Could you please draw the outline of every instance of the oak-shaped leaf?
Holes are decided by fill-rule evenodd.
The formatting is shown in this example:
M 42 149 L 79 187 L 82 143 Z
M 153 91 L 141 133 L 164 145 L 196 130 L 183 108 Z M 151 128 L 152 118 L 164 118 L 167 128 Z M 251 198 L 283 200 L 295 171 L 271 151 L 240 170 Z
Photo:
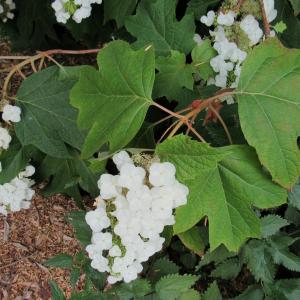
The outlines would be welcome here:
M 187 14 L 179 21 L 177 21 L 175 12 L 176 8 L 177 0 L 142 0 L 139 4 L 137 10 L 136 15 L 127 18 L 125 24 L 126 28 L 137 40 L 134 44 L 137 48 L 153 43 L 157 55 L 165 56 L 170 54 L 171 50 L 177 50 L 187 55 L 195 45 L 193 39 L 195 31 L 195 26 L 193 16 L 192 14 Z
M 188 203 L 176 209 L 176 222 L 174 226 L 174 233 L 178 234 L 191 228 L 207 215 L 209 222 L 209 239 L 211 250 L 216 248 L 223 243 L 230 251 L 237 251 L 247 238 L 260 236 L 260 221 L 251 207 L 268 208 L 280 205 L 286 201 L 287 195 L 285 190 L 271 181 L 269 177 L 263 170 L 252 148 L 238 145 L 219 148 L 214 148 L 181 135 L 167 140 L 156 148 L 156 153 L 162 160 L 172 162 L 176 167 L 178 180 L 188 186 L 189 190 Z
M 300 173 L 300 152 L 297 143 L 297 139 L 300 135 L 300 124 L 298 121 L 300 118 L 300 92 L 297 86 L 300 80 L 300 50 L 284 48 L 276 39 L 269 39 L 253 50 L 248 57 L 243 66 L 238 88 L 236 92 L 238 100 L 240 121 L 243 132 L 249 144 L 255 148 L 261 162 L 270 172 L 274 181 L 286 188 L 290 188 L 295 184 L 299 177 Z
M 110 151 L 117 150 L 130 142 L 139 130 L 144 120 L 148 107 L 153 103 L 151 97 L 154 80 L 155 70 L 155 60 L 153 47 L 149 47 L 136 51 L 132 50 L 129 44 L 123 41 L 115 41 L 110 43 L 99 52 L 98 59 L 99 71 L 91 67 L 86 68 L 82 70 L 80 79 L 71 91 L 71 104 L 79 109 L 78 123 L 80 127 L 89 130 L 82 150 L 82 155 L 84 158 L 89 157 L 103 145 L 109 142 L 109 147 Z
M 67 144 L 79 150 L 80 150 L 84 139 L 84 134 L 78 130 L 76 122 L 77 114 L 77 110 L 69 104 L 69 93 L 75 82 L 74 76 L 68 78 L 67 73 L 63 80 L 60 79 L 60 70 L 56 67 L 50 67 L 32 75 L 23 82 L 17 93 L 16 104 L 22 109 L 21 121 L 15 124 L 16 135 L 23 146 L 32 145 L 45 153 L 54 157 L 63 158 L 70 158 L 68 151 Z

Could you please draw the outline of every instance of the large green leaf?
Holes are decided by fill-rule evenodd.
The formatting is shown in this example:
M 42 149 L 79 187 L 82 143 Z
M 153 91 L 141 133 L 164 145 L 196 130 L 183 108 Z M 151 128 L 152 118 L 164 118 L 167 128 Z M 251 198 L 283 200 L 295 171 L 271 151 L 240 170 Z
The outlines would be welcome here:
M 104 15 L 105 19 L 104 20 L 105 22 L 111 19 L 114 19 L 119 27 L 123 26 L 125 21 L 125 18 L 131 14 L 134 10 L 136 6 L 137 2 L 137 0 L 128 0 L 124 1 L 116 0 L 105 0 L 104 3 Z
M 297 139 L 300 134 L 300 124 L 298 121 L 300 118 L 300 91 L 296 87 L 300 79 L 300 50 L 295 50 L 285 49 L 276 39 L 270 39 L 254 49 L 245 62 L 242 71 L 237 92 L 239 107 L 239 113 L 242 129 L 249 144 L 255 147 L 259 158 L 262 163 L 270 172 L 274 180 L 283 186 L 289 188 L 295 184 L 300 174 L 300 152 L 297 143 Z
M 148 108 L 152 103 L 151 95 L 154 79 L 155 67 L 154 52 L 153 48 L 142 49 L 138 51 L 133 51 L 128 43 L 121 41 L 114 41 L 100 51 L 98 58 L 100 72 L 92 68 L 87 68 L 82 71 L 80 80 L 74 87 L 71 93 L 71 104 L 80 109 L 78 121 L 79 126 L 89 130 L 88 134 L 83 147 L 82 152 L 82 157 L 89 157 L 95 152 L 104 144 L 109 142 L 111 151 L 116 150 L 126 145 L 137 133 L 143 122 Z
M 156 68 L 160 72 L 155 76 L 154 94 L 154 98 L 165 96 L 171 100 L 179 100 L 177 98 L 180 93 L 182 88 L 184 87 L 192 91 L 194 82 L 193 74 L 195 70 L 194 66 L 190 64 L 186 64 L 186 57 L 184 54 L 177 51 L 171 51 L 171 56 L 167 57 L 159 57 L 156 61 Z
M 75 148 L 80 149 L 84 138 L 83 133 L 79 131 L 76 124 L 77 112 L 69 103 L 69 92 L 75 82 L 74 78 L 63 80 L 59 80 L 60 73 L 58 67 L 50 67 L 31 76 L 23 82 L 17 94 L 17 104 L 22 110 L 21 122 L 16 124 L 16 134 L 22 145 L 33 145 L 45 153 L 57 158 L 68 158 L 69 155 L 66 144 L 73 146 Z
M 178 234 L 189 229 L 199 222 L 203 217 L 208 216 L 209 222 L 209 237 L 211 249 L 214 249 L 223 243 L 229 250 L 236 251 L 248 237 L 260 237 L 260 222 L 251 207 L 253 205 L 260 208 L 266 208 L 280 205 L 286 201 L 287 194 L 285 190 L 273 183 L 263 171 L 253 150 L 247 146 L 232 146 L 214 149 L 206 145 L 189 139 L 183 136 L 178 136 L 166 141 L 157 147 L 156 153 L 162 160 L 171 162 L 176 166 L 178 179 L 189 187 L 190 192 L 187 205 L 179 207 L 176 211 L 176 222 L 174 226 L 174 232 Z
M 190 52 L 195 44 L 193 40 L 195 29 L 194 19 L 192 15 L 186 15 L 179 21 L 177 21 L 175 12 L 177 0 L 142 0 L 138 6 L 136 15 L 128 18 L 125 23 L 127 29 L 133 36 L 137 38 L 135 45 L 137 47 L 148 45 L 149 43 L 153 43 L 157 55 L 166 55 L 170 54 L 171 50 L 177 50 L 186 54 Z

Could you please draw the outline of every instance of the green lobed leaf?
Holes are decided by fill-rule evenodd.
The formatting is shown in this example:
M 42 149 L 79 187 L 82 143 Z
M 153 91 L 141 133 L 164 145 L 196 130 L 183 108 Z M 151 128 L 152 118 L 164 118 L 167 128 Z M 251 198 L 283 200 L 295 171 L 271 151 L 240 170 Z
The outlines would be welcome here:
M 210 300 L 214 299 L 215 300 L 222 300 L 222 296 L 220 292 L 217 284 L 216 281 L 214 281 L 205 292 L 201 299 L 204 300 Z
M 116 21 L 117 25 L 119 28 L 123 26 L 126 18 L 127 16 L 131 15 L 135 8 L 138 1 L 136 0 L 128 0 L 124 1 L 116 0 L 105 0 L 104 3 L 104 21 L 106 22 L 109 20 L 113 19 Z
M 198 278 L 198 276 L 188 275 L 179 275 L 175 274 L 173 275 L 169 275 L 162 278 L 160 280 L 155 286 L 155 290 L 161 300 L 169 300 L 174 299 L 178 297 L 183 293 L 189 290 L 190 287 L 195 283 Z
M 177 50 L 186 54 L 187 54 L 191 51 L 195 44 L 193 40 L 195 29 L 194 19 L 192 15 L 186 15 L 179 21 L 176 20 L 175 10 L 176 8 L 177 0 L 142 0 L 139 4 L 137 10 L 136 15 L 127 18 L 125 24 L 126 28 L 137 40 L 134 45 L 135 47 L 139 48 L 153 43 L 157 55 L 165 56 L 170 54 L 171 50 Z
M 69 154 L 67 148 L 67 144 L 79 150 L 81 149 L 82 144 L 84 137 L 83 133 L 79 131 L 76 124 L 77 112 L 69 103 L 69 92 L 75 82 L 74 78 L 63 80 L 59 80 L 59 69 L 56 67 L 50 67 L 32 75 L 23 82 L 17 93 L 16 104 L 22 109 L 21 121 L 15 124 L 16 135 L 23 146 L 30 145 L 34 146 L 43 152 L 54 157 L 63 158 L 68 158 Z
M 44 262 L 44 265 L 49 266 L 63 268 L 71 268 L 73 264 L 73 259 L 71 255 L 63 253 L 60 254 L 55 256 L 49 259 Z
M 289 225 L 289 222 L 286 220 L 277 215 L 271 215 L 271 214 L 266 216 L 261 219 L 261 225 L 262 237 L 266 238 L 267 237 L 271 236 L 278 232 L 282 227 Z
M 98 58 L 98 63 L 100 67 L 100 72 L 92 68 L 87 68 L 83 70 L 79 81 L 72 90 L 71 95 L 71 104 L 79 109 L 79 114 L 78 123 L 80 127 L 89 130 L 89 131 L 82 150 L 82 156 L 86 158 L 90 156 L 100 148 L 104 143 L 109 143 L 111 152 L 121 148 L 133 139 L 143 123 L 148 108 L 152 103 L 151 95 L 154 79 L 155 65 L 153 48 L 142 49 L 138 51 L 133 51 L 128 43 L 121 41 L 115 41 L 110 43 L 100 51 Z
M 248 268 L 257 281 L 263 280 L 261 281 L 268 283 L 272 283 L 275 275 L 275 266 L 273 262 L 272 258 L 268 251 L 268 245 L 263 241 L 256 240 L 252 240 L 243 247 L 242 252 L 242 261 L 247 264 Z
M 178 234 L 178 236 L 182 242 L 188 249 L 192 251 L 198 255 L 202 256 L 204 252 L 205 246 L 205 244 L 201 236 L 201 232 L 199 227 L 195 226 L 190 229 L 184 232 Z
M 256 149 L 259 158 L 262 163 L 270 172 L 274 180 L 286 188 L 290 188 L 295 184 L 299 177 L 300 173 L 300 152 L 297 143 L 297 139 L 300 134 L 300 126 L 297 121 L 300 117 L 300 95 L 299 90 L 295 88 L 300 79 L 300 50 L 285 49 L 276 39 L 269 39 L 257 47 L 251 52 L 244 64 L 237 91 L 237 95 L 239 106 L 239 115 L 243 132 L 248 142 Z M 289 116 L 288 120 L 285 116 Z
M 204 80 L 208 80 L 208 78 L 214 76 L 214 72 L 211 66 L 210 65 L 210 60 L 217 55 L 217 54 L 216 50 L 212 47 L 211 42 L 209 39 L 205 39 L 201 44 L 196 46 L 192 51 L 191 56 L 192 54 L 193 65 L 198 72 L 199 72 L 200 78 Z
M 183 87 L 184 87 L 192 91 L 194 82 L 193 73 L 195 72 L 195 68 L 191 65 L 186 63 L 186 58 L 184 54 L 177 51 L 171 51 L 171 56 L 165 57 L 158 57 L 156 60 L 156 68 L 159 72 L 155 77 L 155 82 L 153 94 L 154 99 L 165 96 L 170 100 L 178 100 L 178 94 L 179 96 Z
M 229 250 L 236 251 L 248 237 L 260 237 L 260 227 L 259 220 L 252 209 L 252 205 L 262 208 L 277 206 L 285 202 L 286 198 L 286 191 L 274 184 L 262 170 L 253 150 L 247 146 L 231 146 L 220 148 L 212 148 L 207 145 L 191 140 L 183 136 L 177 136 L 159 145 L 155 152 L 162 160 L 172 162 L 176 167 L 178 180 L 187 185 L 190 191 L 187 204 L 176 209 L 176 222 L 174 226 L 175 235 L 189 229 L 199 222 L 203 217 L 208 216 L 209 222 L 209 235 L 210 245 L 212 250 L 223 243 Z

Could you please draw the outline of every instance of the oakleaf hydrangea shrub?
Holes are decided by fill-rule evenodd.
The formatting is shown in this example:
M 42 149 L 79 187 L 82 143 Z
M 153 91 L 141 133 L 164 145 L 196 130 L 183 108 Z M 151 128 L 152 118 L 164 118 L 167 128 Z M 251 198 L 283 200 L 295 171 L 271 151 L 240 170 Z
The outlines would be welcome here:
M 46 265 L 70 269 L 73 299 L 223 299 L 294 299 L 299 293 L 299 247 L 300 191 L 299 187 L 300 161 L 298 142 L 300 129 L 299 91 L 296 87 L 300 81 L 299 6 L 293 0 L 229 0 L 219 1 L 185 0 L 97 1 L 56 0 L 37 2 L 45 17 L 43 23 L 40 18 L 28 20 L 42 26 L 27 31 L 36 34 L 37 28 L 47 28 L 48 37 L 64 36 L 68 27 L 84 49 L 63 50 L 70 46 L 66 39 L 63 49 L 39 52 L 16 65 L 4 80 L 1 103 L 0 156 L 2 167 L 0 174 L 0 213 L 6 215 L 29 207 L 34 193 L 34 182 L 43 184 L 42 193 L 47 196 L 63 193 L 73 198 L 80 209 L 67 216 L 83 249 L 73 257 L 63 253 L 46 261 Z M 63 61 L 64 55 L 98 55 L 94 65 L 69 66 Z M 27 5 L 16 0 L 15 17 L 4 25 L 22 24 L 20 11 Z M 19 73 L 26 77 L 15 94 L 10 89 L 11 78 Z M 100 49 L 85 49 L 85 36 L 93 36 L 93 42 L 106 41 Z M 65 297 L 56 283 L 50 282 L 54 296 Z M 88 194 L 94 200 L 94 208 L 81 197 Z M 78 292 L 78 280 L 83 278 L 86 285 Z

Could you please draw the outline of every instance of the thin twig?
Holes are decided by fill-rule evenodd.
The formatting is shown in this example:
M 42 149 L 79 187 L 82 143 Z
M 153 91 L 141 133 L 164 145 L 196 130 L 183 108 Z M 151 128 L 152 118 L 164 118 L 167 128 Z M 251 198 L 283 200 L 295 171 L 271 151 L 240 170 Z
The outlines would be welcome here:
M 165 131 L 160 138 L 157 143 L 159 144 L 169 131 L 178 123 L 179 123 L 179 120 L 177 120 L 169 126 Z M 169 136 L 170 138 L 170 135 Z
M 23 60 L 31 58 L 31 56 L 0 56 L 0 60 Z
M 266 13 L 266 12 L 263 0 L 259 0 L 261 13 L 263 22 L 264 29 L 265 35 L 266 37 L 270 36 L 270 25 L 267 18 Z
M 232 143 L 233 145 L 233 141 L 227 126 L 223 119 L 216 109 L 211 105 L 209 106 L 211 107 L 209 107 L 216 116 L 222 125 L 229 141 L 231 145 Z

